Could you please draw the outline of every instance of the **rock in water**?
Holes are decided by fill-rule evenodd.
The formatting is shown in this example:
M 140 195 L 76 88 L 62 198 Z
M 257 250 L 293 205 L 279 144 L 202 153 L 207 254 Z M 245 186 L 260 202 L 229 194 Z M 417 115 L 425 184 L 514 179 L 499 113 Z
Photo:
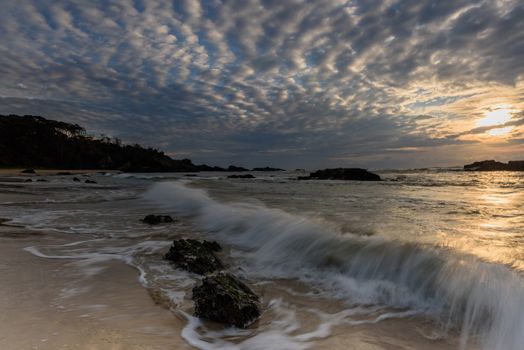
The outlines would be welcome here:
M 169 223 L 174 222 L 173 218 L 171 216 L 167 215 L 155 215 L 151 214 L 146 216 L 140 221 L 152 225 L 154 225 L 162 223 Z
M 319 170 L 315 172 L 310 173 L 309 177 L 298 177 L 297 180 L 343 180 L 366 181 L 382 181 L 379 175 L 370 172 L 364 169 L 358 168 L 335 168 L 333 169 L 329 169 Z
M 21 173 L 31 174 L 35 174 L 36 173 L 34 169 L 24 169 L 26 170 L 22 170 Z
M 191 272 L 203 275 L 213 272 L 224 267 L 223 265 L 213 252 L 220 250 L 220 246 L 217 242 L 199 241 L 192 239 L 181 239 L 174 241 L 168 252 L 165 256 L 165 259 L 169 260 L 176 264 L 178 267 Z
M 97 182 L 93 180 L 85 180 L 85 183 L 88 184 L 97 184 Z
M 252 179 L 256 177 L 251 174 L 245 174 L 243 175 L 230 175 L 226 177 L 229 178 L 235 178 L 248 179 Z
M 81 181 L 78 177 L 74 177 L 73 180 L 75 182 L 80 182 Z
M 246 328 L 260 317 L 259 297 L 247 286 L 239 280 L 230 274 L 222 272 L 205 277 L 201 285 L 193 288 L 193 294 L 192 298 L 195 303 L 195 316 L 207 319 L 213 321 L 242 328 Z

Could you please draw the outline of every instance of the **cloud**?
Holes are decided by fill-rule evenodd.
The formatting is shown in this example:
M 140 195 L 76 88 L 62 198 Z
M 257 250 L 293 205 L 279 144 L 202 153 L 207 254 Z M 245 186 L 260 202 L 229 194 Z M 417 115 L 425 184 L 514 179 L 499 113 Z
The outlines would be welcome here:
M 321 166 L 343 162 L 379 166 L 397 161 L 407 163 L 403 157 L 420 149 L 433 151 L 435 162 L 455 161 L 446 154 L 448 147 L 456 147 L 454 157 L 465 152 L 475 139 L 463 140 L 462 135 L 478 135 L 490 129 L 474 129 L 474 122 L 489 106 L 504 103 L 519 111 L 524 110 L 524 21 L 524 5 L 519 1 L 430 1 L 326 0 L 310 2 L 257 0 L 125 1 L 34 1 L 5 2 L 0 18 L 0 71 L 4 84 L 0 85 L 1 113 L 43 114 L 48 117 L 80 123 L 93 132 L 103 132 L 126 140 L 164 148 L 169 154 L 187 153 L 197 160 L 217 164 L 233 162 L 249 165 L 262 165 L 271 163 Z M 520 141 L 520 124 L 515 126 L 515 140 L 506 140 L 513 144 Z

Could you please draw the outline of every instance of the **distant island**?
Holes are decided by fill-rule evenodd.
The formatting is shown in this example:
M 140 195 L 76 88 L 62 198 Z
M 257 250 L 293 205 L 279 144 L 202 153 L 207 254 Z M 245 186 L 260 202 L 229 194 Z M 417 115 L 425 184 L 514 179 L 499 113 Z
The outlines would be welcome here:
M 498 162 L 494 160 L 483 160 L 485 161 L 480 161 L 465 165 L 464 166 L 464 170 L 469 171 L 524 171 L 524 161 L 510 161 L 507 163 Z
M 129 172 L 190 172 L 213 171 L 238 172 L 249 171 L 249 169 L 232 165 L 226 168 L 216 166 L 196 165 L 189 159 L 176 160 L 153 148 L 145 148 L 137 144 L 130 145 L 122 143 L 119 139 L 106 137 L 95 138 L 86 134 L 86 130 L 78 125 L 49 119 L 39 116 L 26 115 L 22 116 L 14 115 L 0 115 L 0 167 L 7 168 L 28 168 L 83 169 L 118 170 Z M 282 169 L 266 167 L 264 168 L 255 168 L 251 171 L 277 171 Z

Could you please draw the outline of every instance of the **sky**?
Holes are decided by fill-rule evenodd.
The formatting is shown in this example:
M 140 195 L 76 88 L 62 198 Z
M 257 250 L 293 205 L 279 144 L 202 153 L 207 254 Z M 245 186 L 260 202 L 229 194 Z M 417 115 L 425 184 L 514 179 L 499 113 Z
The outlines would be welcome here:
M 215 165 L 276 166 L 288 169 L 355 166 L 378 169 L 461 165 L 475 160 L 494 159 L 504 161 L 524 158 L 524 6 L 523 0 L 462 1 L 396 0 L 328 0 L 308 1 L 286 0 L 181 0 L 166 1 L 97 0 L 0 0 L 0 114 L 29 114 L 81 124 L 92 135 L 102 134 L 161 149 L 174 158 L 191 158 L 194 162 Z

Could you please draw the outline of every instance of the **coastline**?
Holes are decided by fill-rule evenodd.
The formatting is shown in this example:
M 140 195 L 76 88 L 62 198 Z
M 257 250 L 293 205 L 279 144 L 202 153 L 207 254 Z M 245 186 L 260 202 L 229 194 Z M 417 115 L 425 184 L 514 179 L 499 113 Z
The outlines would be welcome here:
M 81 274 L 74 259 L 48 259 L 38 257 L 23 249 L 29 246 L 73 243 L 86 237 L 51 233 L 44 233 L 13 226 L 0 225 L 0 308 L 2 312 L 0 316 L 0 349 L 81 349 L 142 349 L 193 349 L 180 336 L 184 322 L 162 306 L 156 305 L 147 292 L 138 282 L 138 272 L 133 268 L 120 261 L 104 262 L 99 272 L 92 276 L 86 276 Z
M 75 170 L 67 169 L 41 169 L 35 168 L 35 174 L 27 173 L 22 173 L 23 169 L 24 170 L 28 168 L 0 168 L 0 176 L 36 176 L 40 175 L 47 176 L 61 176 L 57 173 L 62 172 L 67 172 L 72 175 L 85 174 L 108 173 L 119 173 L 122 171 L 116 170 L 111 170 L 89 169 L 73 169 Z

